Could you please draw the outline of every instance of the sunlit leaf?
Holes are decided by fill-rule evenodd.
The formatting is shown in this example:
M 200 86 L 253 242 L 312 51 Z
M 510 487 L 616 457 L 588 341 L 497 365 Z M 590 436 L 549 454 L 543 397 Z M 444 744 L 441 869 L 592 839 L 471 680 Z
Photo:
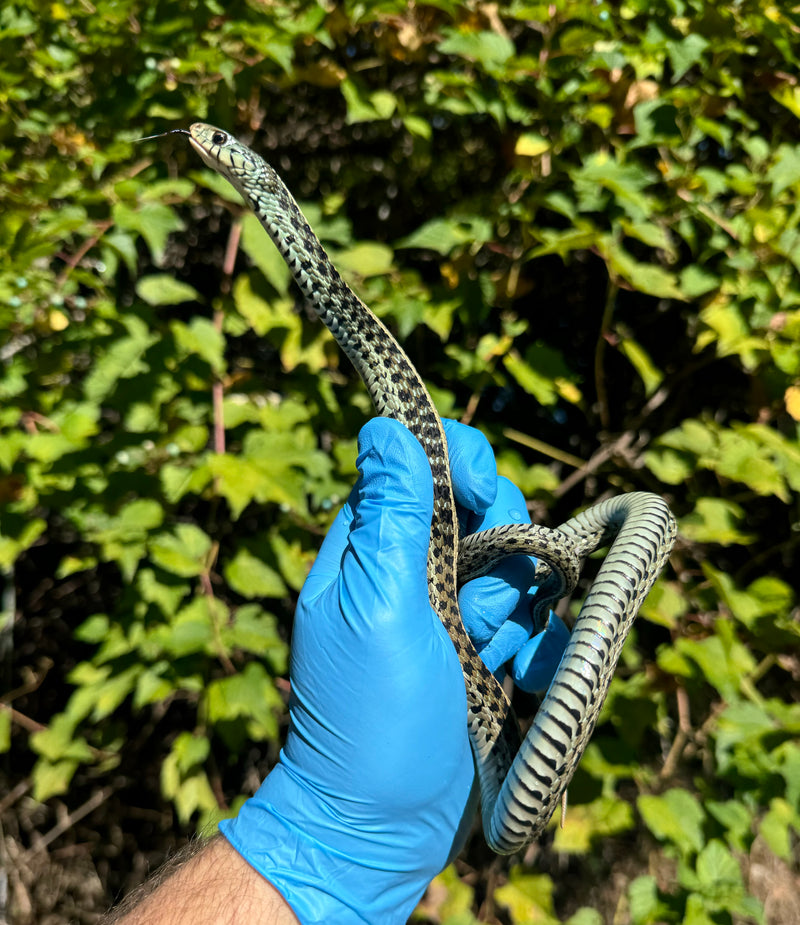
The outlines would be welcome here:
M 245 549 L 241 549 L 225 567 L 224 572 L 226 579 L 232 588 L 246 598 L 265 597 L 281 597 L 286 593 L 286 588 L 279 574 L 264 562 Z
M 195 288 L 167 274 L 157 274 L 141 278 L 137 281 L 136 288 L 137 294 L 147 303 L 154 306 L 178 304 L 191 301 L 201 301 L 201 297 Z
M 698 800 L 686 790 L 674 787 L 659 796 L 644 794 L 637 799 L 637 807 L 650 831 L 661 840 L 671 842 L 684 853 L 700 850 L 704 844 L 703 825 L 705 814 Z

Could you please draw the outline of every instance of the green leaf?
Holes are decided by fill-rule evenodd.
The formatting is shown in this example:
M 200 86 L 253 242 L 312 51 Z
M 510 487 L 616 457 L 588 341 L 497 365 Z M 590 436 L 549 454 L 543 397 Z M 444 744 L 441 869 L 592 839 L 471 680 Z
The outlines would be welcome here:
M 682 270 L 680 276 L 680 287 L 686 299 L 695 299 L 718 288 L 721 284 L 721 280 L 717 275 L 698 265 L 692 264 Z
M 590 851 L 593 840 L 628 831 L 634 827 L 633 811 L 630 804 L 611 796 L 602 796 L 589 803 L 569 806 L 565 827 L 556 829 L 554 845 L 555 850 L 570 854 L 586 854 Z
M 114 713 L 136 686 L 137 680 L 143 669 L 143 665 L 137 664 L 120 672 L 113 674 L 106 680 L 92 687 L 92 697 L 94 705 L 91 715 L 92 722 L 98 722 Z
M 223 373 L 226 365 L 224 357 L 225 347 L 225 340 L 221 331 L 208 318 L 196 317 L 187 325 L 179 321 L 172 321 L 170 326 L 180 353 L 184 355 L 197 355 L 207 362 L 213 371 L 219 375 Z
M 174 758 L 176 769 L 184 774 L 192 770 L 196 765 L 204 763 L 208 757 L 211 749 L 209 740 L 206 736 L 193 734 L 184 732 L 179 734 L 172 745 L 171 754 Z
M 171 233 L 185 230 L 185 226 L 172 208 L 161 203 L 145 203 L 136 211 L 121 202 L 116 202 L 112 210 L 113 221 L 122 229 L 139 232 L 148 244 L 154 261 L 158 266 L 162 263 L 168 238 Z
M 170 576 L 158 577 L 153 569 L 143 568 L 136 573 L 136 588 L 143 601 L 153 604 L 158 608 L 165 617 L 172 617 L 177 611 L 181 603 L 190 590 L 189 583 L 177 581 Z
M 178 523 L 171 533 L 163 533 L 151 538 L 148 545 L 153 561 L 168 572 L 183 577 L 195 577 L 201 574 L 206 567 L 208 554 L 212 545 L 210 538 L 197 525 Z
M 74 632 L 74 637 L 79 640 L 86 643 L 99 643 L 105 638 L 109 631 L 110 622 L 108 617 L 104 614 L 97 614 L 90 617 L 81 624 Z
M 448 255 L 460 246 L 484 243 L 492 238 L 491 224 L 478 216 L 460 219 L 435 218 L 429 221 L 397 243 L 396 248 L 421 248 L 433 250 L 444 256 Z
M 680 41 L 669 42 L 667 46 L 668 55 L 673 70 L 672 83 L 678 83 L 690 68 L 702 62 L 705 50 L 710 46 L 707 39 L 698 33 L 691 33 Z
M 250 662 L 241 674 L 213 681 L 208 686 L 205 697 L 205 705 L 209 723 L 214 724 L 236 720 L 242 720 L 251 739 L 261 741 L 275 739 L 278 731 L 276 711 L 282 708 L 283 703 L 264 667 L 260 663 Z
M 253 213 L 247 212 L 241 218 L 242 227 L 241 242 L 242 247 L 256 266 L 279 295 L 285 295 L 288 291 L 291 278 L 291 272 L 286 262 Z M 247 278 L 238 276 L 237 283 L 242 280 Z
M 698 910 L 705 912 L 713 912 L 721 910 L 754 918 L 759 922 L 763 922 L 763 914 L 759 903 L 752 897 L 747 896 L 739 864 L 724 844 L 719 839 L 712 839 L 699 853 L 694 871 L 686 865 L 679 865 L 679 880 L 683 886 L 693 891 Z M 709 917 L 707 922 L 714 922 Z
M 393 269 L 393 251 L 387 246 L 372 242 L 363 242 L 343 251 L 336 252 L 335 261 L 342 272 L 354 275 L 364 279 L 371 277 L 390 274 Z
M 164 795 L 174 801 L 179 819 L 185 824 L 195 812 L 207 812 L 217 809 L 217 802 L 204 771 L 198 766 L 208 757 L 210 744 L 207 738 L 182 732 L 176 739 L 169 754 L 163 762 L 161 770 L 161 784 Z
M 705 843 L 703 832 L 705 814 L 700 804 L 694 796 L 687 791 L 679 788 L 673 788 L 658 796 L 644 794 L 637 799 L 637 806 L 645 823 L 656 838 L 673 843 L 683 854 L 700 851 Z
M 0 535 L 0 569 L 8 569 L 13 566 L 18 556 L 32 545 L 46 531 L 47 523 L 43 519 L 35 518 L 24 523 L 18 535 L 14 538 Z
M 534 874 L 524 873 L 521 867 L 513 867 L 507 884 L 496 888 L 494 896 L 497 902 L 508 911 L 513 922 L 535 922 L 544 925 L 553 925 L 557 922 L 553 914 L 553 883 L 550 877 L 544 874 Z
M 67 792 L 79 762 L 71 759 L 63 759 L 52 761 L 41 758 L 35 764 L 31 775 L 33 799 L 38 802 L 43 802 L 54 796 L 58 796 Z
M 191 286 L 174 278 L 168 274 L 156 274 L 139 278 L 136 284 L 136 292 L 143 301 L 152 306 L 172 305 L 194 301 L 202 301 L 200 294 Z
M 541 405 L 553 405 L 558 398 L 554 382 L 549 377 L 538 372 L 513 350 L 503 357 L 503 365 L 513 377 L 515 381 Z
M 791 829 L 793 829 L 796 837 L 800 834 L 800 814 L 787 800 L 776 797 L 771 800 L 768 811 L 761 820 L 759 831 L 761 835 L 775 854 L 789 863 L 793 858 Z
M 633 925 L 655 925 L 662 922 L 668 922 L 669 908 L 661 899 L 655 877 L 648 875 L 635 877 L 628 887 L 628 898 L 631 917 Z
M 612 277 L 619 276 L 636 290 L 645 294 L 660 298 L 685 299 L 674 274 L 657 265 L 637 261 L 620 245 L 609 236 L 604 236 L 599 243 L 599 250 L 608 263 L 609 271 Z
M 233 294 L 237 310 L 252 328 L 257 335 L 262 336 L 270 332 L 273 327 L 280 324 L 281 317 L 272 304 L 261 297 L 253 290 L 251 281 L 248 275 L 242 273 L 234 283 Z
M 515 146 L 515 153 L 520 156 L 537 157 L 551 149 L 552 143 L 545 137 L 536 133 L 530 132 L 523 132 L 517 139 Z
M 718 620 L 715 625 L 715 634 L 702 640 L 680 639 L 675 643 L 677 651 L 694 661 L 698 665 L 707 681 L 718 690 L 724 700 L 731 702 L 737 699 L 742 681 L 754 670 L 756 663 L 748 648 L 736 639 L 734 627 L 730 621 Z
M 625 164 L 605 152 L 591 154 L 578 169 L 573 171 L 572 178 L 579 193 L 586 198 L 586 206 L 595 197 L 598 189 L 604 189 L 613 195 L 616 204 L 635 222 L 647 220 L 651 201 L 643 191 L 654 182 L 654 175 L 647 169 L 635 163 Z M 594 211 L 590 207 L 586 211 Z
M 137 681 L 133 699 L 133 707 L 138 710 L 149 704 L 160 703 L 176 690 L 177 685 L 162 676 L 169 670 L 169 662 L 163 660 L 154 665 L 152 669 L 146 668 L 140 675 Z
M 175 658 L 214 652 L 213 642 L 215 638 L 214 623 L 223 623 L 227 616 L 227 609 L 223 602 L 198 595 L 185 606 L 165 625 L 156 626 L 149 634 L 150 642 L 156 645 L 160 654 Z
M 205 170 L 191 171 L 188 176 L 198 185 L 210 190 L 214 193 L 221 199 L 226 202 L 232 203 L 237 206 L 243 206 L 244 204 L 242 197 L 226 179 L 220 174 L 210 169 Z
M 688 539 L 702 543 L 713 543 L 724 546 L 733 545 L 751 545 L 756 536 L 740 531 L 738 525 L 745 517 L 745 512 L 739 505 L 721 498 L 698 498 L 693 512 L 680 519 L 679 526 L 681 534 Z
M 307 550 L 304 550 L 299 542 L 288 542 L 284 536 L 276 530 L 271 532 L 269 540 L 272 551 L 279 566 L 280 573 L 289 586 L 296 591 L 300 591 L 307 577 L 315 556 Z
M 496 32 L 482 31 L 475 32 L 459 31 L 449 28 L 442 29 L 445 38 L 438 44 L 438 49 L 441 53 L 465 58 L 478 62 L 490 73 L 498 72 L 515 54 L 514 44 L 509 38 Z
M 772 183 L 772 194 L 775 198 L 786 189 L 800 182 L 800 145 L 791 146 L 787 144 L 781 144 L 776 150 L 773 164 L 767 172 L 766 179 Z
M 221 640 L 228 650 L 240 649 L 255 654 L 260 660 L 265 661 L 275 674 L 283 674 L 287 669 L 289 651 L 286 642 L 281 638 L 275 617 L 253 603 L 238 608 L 233 616 L 221 630 Z
M 619 345 L 621 350 L 629 360 L 640 377 L 645 387 L 645 392 L 648 397 L 654 393 L 663 380 L 663 373 L 656 367 L 651 358 L 643 347 L 631 338 L 622 338 Z
M 4 754 L 9 751 L 11 743 L 11 713 L 0 705 L 0 754 Z
M 69 759 L 79 763 L 91 760 L 92 752 L 87 743 L 82 737 L 75 735 L 75 721 L 65 713 L 59 713 L 54 716 L 46 729 L 35 732 L 30 736 L 29 743 L 34 752 L 53 763 L 57 762 L 62 759 Z
M 583 907 L 565 921 L 564 925 L 603 925 L 603 921 L 601 913 L 597 910 L 586 907 Z
M 388 90 L 377 90 L 369 93 L 359 84 L 351 78 L 347 78 L 340 82 L 340 88 L 347 104 L 347 120 L 349 124 L 355 124 L 360 122 L 379 121 L 391 118 L 397 107 L 397 98 Z
M 758 363 L 759 351 L 763 350 L 765 345 L 762 339 L 751 334 L 749 326 L 738 304 L 722 302 L 716 300 L 701 311 L 700 318 L 710 329 L 706 332 L 701 332 L 697 339 L 697 350 L 702 349 L 713 344 L 719 356 L 738 356 L 747 370 L 755 369 Z
M 115 529 L 122 538 L 138 538 L 159 527 L 163 523 L 164 511 L 161 505 L 153 499 L 135 499 L 124 506 L 120 511 L 115 521 Z
M 231 561 L 225 565 L 224 572 L 225 578 L 232 589 L 246 598 L 267 597 L 280 598 L 286 594 L 286 588 L 279 574 L 246 549 L 240 549 Z
M 663 577 L 658 580 L 640 608 L 640 617 L 670 629 L 675 629 L 679 618 L 683 616 L 689 608 L 689 603 L 678 583 L 667 581 Z
M 128 332 L 128 336 L 117 339 L 94 365 L 84 382 L 84 395 L 89 402 L 101 404 L 113 392 L 119 380 L 134 377 L 150 370 L 142 358 L 149 347 L 159 341 L 159 336 L 151 331 L 142 319 L 131 315 L 124 317 L 123 322 Z
M 199 495 L 212 479 L 212 473 L 206 465 L 200 465 L 193 468 L 186 465 L 173 465 L 167 464 L 161 467 L 160 476 L 163 491 L 167 501 L 174 504 L 188 494 L 194 494 Z
M 722 825 L 725 831 L 725 839 L 733 849 L 745 853 L 749 848 L 752 836 L 753 812 L 741 802 L 734 800 L 719 801 L 711 800 L 706 800 L 704 805 L 710 815 Z

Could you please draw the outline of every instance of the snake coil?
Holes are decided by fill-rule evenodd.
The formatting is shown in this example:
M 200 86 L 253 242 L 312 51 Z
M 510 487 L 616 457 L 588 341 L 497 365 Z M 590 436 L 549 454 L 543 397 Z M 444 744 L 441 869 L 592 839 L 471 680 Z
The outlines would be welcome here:
M 433 475 L 434 505 L 428 561 L 429 602 L 447 630 L 461 662 L 467 693 L 469 730 L 481 791 L 484 833 L 490 848 L 504 855 L 520 850 L 541 834 L 567 786 L 591 734 L 631 624 L 671 551 L 676 532 L 675 522 L 663 499 L 650 493 L 629 493 L 594 506 L 553 530 L 533 525 L 516 525 L 475 534 L 460 543 L 442 423 L 421 378 L 389 331 L 342 280 L 281 179 L 269 164 L 222 129 L 196 122 L 187 130 L 180 129 L 206 164 L 227 179 L 246 201 L 280 251 L 311 308 L 331 332 L 364 380 L 378 415 L 395 417 L 415 435 L 427 454 Z M 574 587 L 583 558 L 611 541 L 611 547 L 584 602 L 554 680 L 523 743 L 503 688 L 479 658 L 463 627 L 458 606 L 457 583 L 484 573 L 505 556 L 524 553 L 545 562 L 548 576 L 536 601 L 535 615 L 546 615 L 551 604 Z

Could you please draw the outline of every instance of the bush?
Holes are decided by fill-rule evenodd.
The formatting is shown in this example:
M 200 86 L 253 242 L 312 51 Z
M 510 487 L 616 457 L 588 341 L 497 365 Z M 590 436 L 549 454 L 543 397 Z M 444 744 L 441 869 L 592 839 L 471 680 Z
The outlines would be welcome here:
M 598 731 L 573 782 L 567 826 L 512 867 L 492 865 L 477 837 L 455 871 L 447 871 L 418 912 L 431 921 L 589 922 L 779 922 L 781 888 L 798 889 L 795 850 L 800 827 L 800 626 L 794 592 L 800 480 L 800 231 L 796 13 L 783 6 L 686 0 L 478 4 L 166 2 L 40 3 L 18 0 L 0 10 L 0 248 L 0 564 L 3 595 L 0 747 L 7 753 L 4 858 L 19 921 L 53 915 L 85 921 L 180 838 L 232 812 L 274 761 L 284 720 L 286 659 L 293 604 L 315 550 L 354 477 L 354 435 L 372 411 L 363 389 L 331 340 L 304 312 L 281 259 L 231 193 L 178 141 L 134 143 L 138 137 L 203 119 L 223 126 L 265 154 L 281 172 L 348 281 L 396 332 L 425 376 L 440 410 L 483 428 L 495 447 L 502 472 L 521 484 L 537 521 L 555 524 L 608 493 L 641 488 L 665 494 L 680 520 L 681 539 L 626 648 Z M 80 863 L 83 880 L 48 892 L 37 870 Z M 86 877 L 101 883 L 90 902 Z

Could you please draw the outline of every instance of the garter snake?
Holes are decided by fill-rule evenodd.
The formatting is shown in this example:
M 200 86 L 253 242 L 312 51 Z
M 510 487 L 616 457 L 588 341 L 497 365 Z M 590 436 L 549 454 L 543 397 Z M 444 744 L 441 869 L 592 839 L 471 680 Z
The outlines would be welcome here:
M 223 130 L 200 122 L 173 132 L 186 135 L 204 162 L 230 182 L 259 220 L 288 265 L 310 308 L 332 333 L 363 379 L 378 414 L 398 419 L 412 432 L 426 452 L 433 473 L 434 503 L 428 559 L 429 602 L 451 637 L 463 670 L 468 702 L 468 727 L 480 785 L 484 832 L 488 843 L 497 853 L 510 854 L 539 837 L 567 786 L 591 734 L 632 621 L 668 556 L 675 539 L 675 522 L 664 500 L 653 494 L 634 492 L 597 504 L 555 529 L 520 524 L 475 534 L 460 541 L 443 427 L 424 383 L 393 336 L 341 278 L 282 180 L 267 162 Z M 503 556 L 524 553 L 546 563 L 539 575 L 548 575 L 537 597 L 534 619 L 541 628 L 552 603 L 573 588 L 584 557 L 610 542 L 611 546 L 584 602 L 556 675 L 523 742 L 504 689 L 481 661 L 463 627 L 458 606 L 457 583 L 487 572 Z

